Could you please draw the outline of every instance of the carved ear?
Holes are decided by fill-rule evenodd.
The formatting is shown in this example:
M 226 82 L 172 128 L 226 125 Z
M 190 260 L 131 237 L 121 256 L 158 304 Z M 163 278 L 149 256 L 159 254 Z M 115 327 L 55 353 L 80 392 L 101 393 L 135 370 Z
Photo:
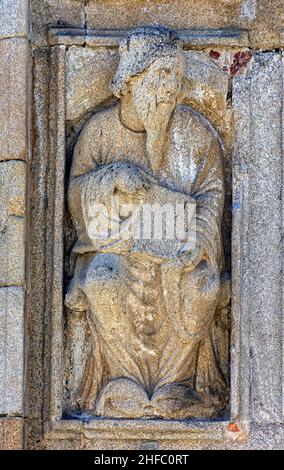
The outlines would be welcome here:
M 70 282 L 65 298 L 65 306 L 70 310 L 83 312 L 87 310 L 88 306 L 86 295 L 85 295 L 80 286 L 75 276 Z

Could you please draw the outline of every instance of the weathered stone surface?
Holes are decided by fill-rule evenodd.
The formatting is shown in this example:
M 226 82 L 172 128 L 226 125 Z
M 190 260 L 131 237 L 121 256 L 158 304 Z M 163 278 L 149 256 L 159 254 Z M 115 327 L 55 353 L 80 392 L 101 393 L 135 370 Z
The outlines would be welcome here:
M 27 138 L 28 134 L 27 125 L 27 114 L 28 92 L 27 80 L 28 74 L 28 60 L 29 56 L 28 47 L 28 40 L 20 38 L 8 39 L 0 41 L 0 80 L 1 84 L 0 97 L 0 117 L 1 125 L 0 148 L 0 160 L 17 159 L 25 159 L 28 153 L 27 146 Z
M 215 422 L 146 420 L 141 421 L 135 420 L 94 420 L 90 422 L 62 421 L 46 428 L 46 437 L 44 441 L 44 448 L 50 450 L 63 449 L 116 450 L 179 450 L 183 449 L 192 450 L 230 450 L 275 449 L 284 450 L 284 425 L 252 425 L 247 436 L 240 428 L 237 432 L 231 430 L 234 423 L 227 421 Z
M 152 420 L 145 419 L 143 420 L 123 420 L 119 422 L 116 420 L 94 420 L 88 423 L 84 423 L 70 420 L 63 423 L 55 424 L 50 431 L 46 433 L 45 445 L 47 450 L 54 449 L 67 449 L 72 443 L 75 449 L 82 449 L 97 450 L 101 449 L 112 450 L 124 449 L 125 450 L 146 450 L 193 449 L 212 448 L 224 445 L 224 436 L 227 425 L 227 422 L 192 422 Z
M 8 418 L 4 417 L 0 419 L 0 450 L 21 450 L 23 447 L 23 436 L 24 418 Z
M 88 321 L 90 348 L 87 352 L 83 377 L 70 409 L 96 416 L 115 418 L 131 418 L 160 417 L 169 419 L 210 418 L 219 416 L 227 406 L 226 360 L 222 353 L 227 347 L 227 329 L 217 326 L 220 311 L 225 318 L 230 297 L 229 282 L 224 290 L 220 278 L 223 268 L 222 259 L 221 221 L 223 212 L 224 194 L 221 145 L 208 121 L 191 108 L 182 104 L 186 59 L 180 39 L 173 31 L 163 27 L 141 27 L 127 34 L 119 45 L 120 60 L 111 84 L 111 91 L 121 101 L 96 112 L 85 126 L 75 147 L 69 189 L 69 209 L 78 235 L 72 254 L 77 254 L 76 269 L 66 297 L 66 305 L 70 311 L 91 312 Z M 167 207 L 171 226 L 177 228 L 174 214 L 178 204 L 183 207 L 196 206 L 196 220 L 187 222 L 187 231 L 194 233 L 194 242 L 186 234 L 163 237 L 156 219 L 153 237 L 143 230 L 152 230 L 142 216 L 143 233 L 126 235 L 122 228 L 136 216 L 118 207 L 117 215 L 109 213 L 115 197 L 119 197 L 121 204 L 133 204 L 135 208 Z M 209 83 L 217 87 L 218 67 L 205 56 L 203 60 Z M 103 214 L 102 203 L 109 214 L 102 232 L 96 232 L 98 204 L 100 218 Z M 195 74 L 189 71 L 190 80 L 201 82 L 199 66 Z M 215 327 L 219 338 L 215 347 L 219 353 L 213 353 Z M 229 86 L 226 77 L 220 88 Z M 111 220 L 113 229 L 106 235 Z M 140 218 L 134 230 L 140 227 Z
M 0 288 L 0 386 L 0 414 L 16 415 L 23 413 L 23 394 L 24 372 L 24 302 L 25 300 L 24 289 L 19 287 L 11 287 L 7 288 Z
M 67 93 L 66 100 L 66 117 L 67 121 L 75 122 L 88 111 L 94 110 L 97 106 L 105 101 L 112 96 L 110 88 L 110 83 L 118 64 L 118 55 L 117 51 L 100 50 L 96 50 L 88 48 L 70 47 L 66 55 L 67 60 L 66 67 L 67 67 L 66 86 Z
M 202 113 L 218 128 L 223 128 L 225 124 L 225 115 L 227 111 L 227 98 L 229 87 L 229 75 L 227 70 L 224 70 L 213 61 L 210 57 L 203 53 L 198 51 L 188 51 L 186 54 L 186 70 L 185 74 L 186 80 L 184 88 L 185 97 L 184 98 L 186 102 Z
M 41 46 L 47 45 L 47 26 L 59 26 L 86 27 L 86 31 L 99 28 L 105 29 L 134 27 L 143 24 L 162 24 L 176 28 L 204 28 L 211 30 L 218 28 L 230 30 L 234 33 L 236 27 L 240 30 L 249 30 L 250 42 L 251 47 L 267 49 L 274 47 L 280 47 L 280 34 L 283 23 L 283 0 L 275 2 L 268 0 L 197 0 L 156 0 L 152 1 L 146 0 L 132 0 L 131 3 L 124 0 L 62 0 L 58 2 L 54 0 L 33 0 L 32 5 L 33 27 L 32 26 L 33 43 Z
M 5 162 L 0 162 L 0 198 L 1 202 L 0 223 L 0 232 L 4 231 L 7 224 L 7 220 L 9 216 L 14 216 L 23 217 L 25 214 L 25 207 L 26 203 L 25 196 L 26 182 L 25 178 L 26 166 L 25 162 L 17 161 L 7 161 Z
M 44 328 L 45 338 L 48 334 L 51 341 L 46 347 L 51 347 L 50 361 L 48 365 L 51 371 L 50 392 L 50 401 L 47 405 L 49 416 L 54 417 L 61 413 L 62 405 L 62 346 L 62 331 L 63 327 L 62 316 L 63 282 L 62 283 L 64 245 L 63 230 L 65 194 L 62 190 L 64 186 L 66 155 L 65 124 L 65 65 L 66 49 L 63 45 L 53 48 L 51 56 L 51 85 L 49 89 L 50 102 L 49 107 L 49 123 L 50 135 L 48 151 L 49 155 L 49 161 L 46 187 L 49 200 L 54 202 L 48 205 L 46 213 L 46 244 L 47 248 L 46 267 L 46 291 L 51 293 L 45 304 L 48 312 L 52 312 L 52 321 L 48 320 L 48 327 Z
M 85 0 L 32 0 L 31 8 L 32 20 L 32 29 L 31 33 L 34 46 L 44 46 L 47 44 L 48 36 L 48 26 L 63 26 L 84 27 L 85 21 L 85 11 L 84 13 Z
M 50 69 L 49 68 L 49 50 L 35 50 L 33 56 L 33 77 L 34 85 L 33 92 L 35 122 L 34 137 L 34 149 L 29 170 L 33 184 L 30 193 L 32 208 L 30 215 L 29 245 L 28 252 L 30 272 L 27 276 L 27 288 L 30 293 L 29 298 L 29 313 L 27 317 L 28 330 L 30 334 L 28 345 L 28 349 L 30 360 L 27 367 L 27 384 L 26 389 L 28 421 L 27 434 L 30 443 L 34 428 L 38 429 L 37 425 L 40 420 L 42 411 L 43 377 L 44 373 L 42 363 L 44 340 L 44 315 L 45 297 L 43 293 L 45 291 L 46 275 L 44 268 L 46 252 L 46 227 L 45 223 L 46 211 L 46 182 L 48 162 L 48 147 L 49 139 L 48 133 L 49 113 L 48 86 Z
M 15 161 L 9 161 L 5 162 L 0 162 L 0 253 L 1 262 L 0 267 L 0 286 L 23 285 L 25 276 L 25 223 L 24 217 L 25 213 L 25 194 L 26 184 L 25 173 L 26 169 L 25 162 Z
M 110 85 L 119 60 L 117 51 L 75 47 L 70 47 L 67 53 L 66 96 L 66 120 L 73 124 L 88 112 L 94 110 L 112 97 Z M 185 53 L 186 59 L 184 98 L 188 103 L 207 116 L 218 126 L 224 125 L 224 117 L 227 110 L 227 98 L 229 83 L 229 70 L 233 59 L 229 56 L 227 60 L 228 64 L 225 72 L 221 67 L 216 65 L 212 59 L 202 52 L 189 51 Z
M 120 40 L 124 37 L 125 31 L 123 28 L 110 30 L 100 29 L 93 29 L 62 27 L 50 27 L 48 36 L 50 46 L 55 45 L 78 46 L 85 46 L 93 48 L 118 48 Z M 179 35 L 183 42 L 185 50 L 196 48 L 200 49 L 210 47 L 248 47 L 249 45 L 249 35 L 247 30 L 237 29 L 210 29 L 202 28 L 200 29 L 193 28 L 189 29 L 179 29 Z
M 255 10 L 255 21 L 253 21 L 252 27 L 250 33 L 250 37 L 251 47 L 256 49 L 260 48 L 265 50 L 281 47 L 280 38 L 280 33 L 283 29 L 284 13 L 284 1 L 282 0 L 273 1 L 267 0 L 247 0 L 248 7 L 252 3 L 251 11 Z
M 273 424 L 283 422 L 281 385 L 282 337 L 281 333 L 282 285 L 281 259 L 282 231 L 282 169 L 281 142 L 282 73 L 280 55 L 269 54 L 257 55 L 242 67 L 244 57 L 249 57 L 250 52 L 228 48 L 219 42 L 220 51 L 214 42 L 218 35 L 215 30 L 210 48 L 195 39 L 191 44 L 200 51 L 186 51 L 192 61 L 188 65 L 188 87 L 184 104 L 191 105 L 200 111 L 223 136 L 224 125 L 232 136 L 234 128 L 230 128 L 231 83 L 233 82 L 233 102 L 236 118 L 235 148 L 233 166 L 233 243 L 232 256 L 233 272 L 234 316 L 231 355 L 233 365 L 231 379 L 232 424 L 218 423 L 212 437 L 200 435 L 199 429 L 194 431 L 195 441 L 190 438 L 191 431 L 175 434 L 175 423 L 163 423 L 152 433 L 151 424 L 134 421 L 123 426 L 116 421 L 104 420 L 86 425 L 61 421 L 54 433 L 47 437 L 47 448 L 105 448 L 106 443 L 113 448 L 199 448 L 283 448 L 283 425 Z M 78 48 L 69 48 L 67 64 L 67 94 L 68 146 L 67 156 L 71 155 L 74 142 L 87 114 L 110 102 L 108 87 L 116 54 L 117 38 L 111 32 L 104 43 L 104 32 L 95 31 L 89 36 L 84 33 L 93 28 L 128 28 L 139 24 L 160 23 L 179 28 L 232 28 L 247 28 L 251 47 L 264 49 L 279 48 L 283 43 L 283 0 L 224 0 L 134 1 L 114 0 L 34 0 L 33 45 L 47 46 L 47 25 L 81 27 L 77 38 L 70 33 L 65 43 L 68 47 L 75 43 L 83 45 L 81 55 Z M 62 198 L 62 155 L 64 161 L 64 76 L 59 91 L 51 73 L 51 100 L 48 101 L 48 68 L 56 69 L 56 58 L 48 63 L 48 48 L 44 48 L 47 55 L 36 74 L 42 82 L 34 84 L 37 96 L 37 131 L 40 137 L 36 144 L 32 192 L 36 191 L 36 207 L 31 218 L 33 227 L 32 272 L 37 279 L 30 287 L 34 290 L 34 303 L 29 312 L 31 331 L 29 340 L 33 342 L 30 365 L 31 387 L 29 400 L 35 420 L 33 446 L 41 439 L 42 415 L 44 409 L 45 425 L 50 417 L 48 407 L 41 397 L 43 388 L 47 391 L 50 385 L 53 418 L 61 415 L 61 351 L 62 345 L 60 315 L 62 299 L 61 284 L 62 223 L 60 217 Z M 84 326 L 80 319 L 86 312 L 76 312 L 79 317 L 70 321 L 74 381 L 69 380 L 69 387 L 75 388 L 82 378 L 81 364 L 85 358 L 77 352 L 84 349 Z M 52 348 L 51 361 L 51 377 L 43 384 L 42 356 Z M 53 282 L 44 282 L 53 276 L 52 253 L 54 244 L 56 257 Z M 46 306 L 46 291 L 51 292 L 53 298 L 50 310 Z M 55 201 L 56 223 L 50 207 Z M 55 309 L 55 321 L 51 327 L 49 320 Z M 50 214 L 45 221 L 46 198 Z M 226 427 L 224 434 L 219 430 L 218 425 Z M 41 269 L 46 260 L 47 273 Z M 53 170 L 59 160 L 59 172 Z M 73 326 L 76 321 L 80 322 L 78 330 Z M 61 53 L 60 66 L 65 63 Z M 47 114 L 50 103 L 53 112 Z M 226 231 L 227 243 L 231 235 Z M 158 442 L 162 435 L 164 439 L 162 444 Z M 200 56 L 207 57 L 199 63 Z M 192 48 L 189 40 L 186 48 Z M 48 187 L 48 199 L 44 192 Z M 111 134 L 109 129 L 105 142 Z M 208 57 L 215 61 L 216 68 Z M 49 175 L 46 186 L 46 171 Z
M 86 7 L 87 28 L 115 28 L 132 27 L 144 24 L 162 24 L 176 28 L 232 28 L 249 29 L 251 46 L 266 48 L 279 47 L 279 33 L 283 27 L 283 18 L 284 4 L 283 0 L 274 1 L 268 0 L 197 0 L 165 0 L 161 1 L 133 0 L 130 5 L 126 0 L 90 0 Z
M 168 0 L 156 0 L 152 1 L 136 0 L 130 2 L 126 0 L 90 0 L 86 5 L 87 23 L 88 28 L 105 28 L 132 27 L 144 24 L 155 24 L 159 23 L 171 27 L 185 28 L 198 27 L 204 27 L 213 28 L 235 26 L 239 21 L 241 16 L 243 22 L 255 16 L 253 6 L 249 7 L 247 0 L 218 0 L 220 1 L 204 0 L 191 1 L 185 0 L 176 0 L 172 1 Z
M 17 36 L 27 37 L 28 33 L 29 11 L 29 0 L 0 0 L 0 38 L 12 37 Z
M 234 269 L 233 286 L 234 297 L 235 327 L 233 337 L 233 362 L 240 375 L 232 373 L 235 387 L 238 396 L 236 410 L 234 401 L 234 411 L 254 421 L 267 423 L 280 422 L 283 418 L 282 401 L 283 391 L 282 348 L 283 336 L 282 319 L 283 269 L 282 265 L 283 253 L 283 210 L 282 206 L 283 184 L 283 148 L 282 143 L 283 127 L 283 59 L 281 54 L 275 53 L 255 54 L 252 70 L 245 76 L 241 76 L 233 82 L 233 100 L 236 122 L 236 140 L 234 160 L 234 199 L 233 206 L 235 217 L 233 236 Z

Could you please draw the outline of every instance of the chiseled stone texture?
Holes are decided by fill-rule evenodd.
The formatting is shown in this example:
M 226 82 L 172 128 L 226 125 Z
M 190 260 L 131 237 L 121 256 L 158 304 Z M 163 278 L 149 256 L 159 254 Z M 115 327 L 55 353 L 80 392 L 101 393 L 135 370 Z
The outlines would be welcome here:
M 96 28 L 125 28 L 137 26 L 143 24 L 155 24 L 159 23 L 174 28 L 230 28 L 249 29 L 251 46 L 255 48 L 269 49 L 279 47 L 279 33 L 283 28 L 284 0 L 273 1 L 269 0 L 130 0 L 89 0 L 86 4 L 86 24 L 89 29 Z
M 0 162 L 0 257 L 1 261 L 0 268 L 0 287 L 4 286 L 23 285 L 25 276 L 25 221 L 24 217 L 25 213 L 25 191 L 26 185 L 25 176 L 26 166 L 25 162 L 17 161 L 8 161 L 4 162 Z
M 74 47 L 70 47 L 67 53 L 67 77 L 66 88 L 67 92 L 66 101 L 66 117 L 67 121 L 75 121 L 87 112 L 94 109 L 97 105 L 103 102 L 111 96 L 111 93 L 109 85 L 118 64 L 118 55 L 117 51 L 101 50 L 95 50 L 90 48 Z
M 1 124 L 0 147 L 0 160 L 17 159 L 25 159 L 27 155 L 27 100 L 28 86 L 27 88 L 28 60 L 29 55 L 28 46 L 28 40 L 21 38 L 13 38 L 0 41 L 0 81 L 1 85 L 0 96 L 0 120 Z
M 24 362 L 24 299 L 25 301 L 24 289 L 19 287 L 10 287 L 8 288 L 0 288 L 0 382 L 0 414 L 13 415 L 20 415 L 23 411 L 23 384 Z
M 279 35 L 283 30 L 284 12 L 284 0 L 246 0 L 247 4 L 255 2 L 255 13 L 256 19 L 254 22 L 252 30 L 250 33 L 251 48 L 271 49 L 278 48 L 283 45 L 283 40 L 279 43 L 280 38 Z M 250 11 L 254 11 L 252 7 Z
M 0 418 L 0 450 L 21 450 L 23 447 L 23 431 L 24 419 L 16 417 L 10 418 Z
M 90 0 L 86 5 L 87 22 L 88 28 L 106 28 L 131 27 L 143 24 L 155 24 L 159 23 L 168 26 L 180 28 L 205 27 L 212 28 L 235 26 L 241 15 L 243 21 L 249 18 L 243 5 L 248 3 L 247 0 L 197 0 L 193 1 L 183 0 L 135 0 L 130 2 L 127 0 Z
M 96 49 L 74 46 L 69 48 L 66 57 L 66 120 L 74 124 L 87 113 L 94 110 L 112 97 L 110 86 L 111 80 L 117 67 L 119 58 L 117 50 Z M 220 67 L 209 57 L 205 53 L 198 51 L 187 51 L 185 55 L 186 59 L 186 73 L 184 85 L 184 95 L 187 102 L 205 115 L 209 114 L 214 123 L 219 124 L 224 123 L 224 119 L 227 108 L 227 98 L 229 83 L 229 74 Z
M 86 1 L 82 0 L 31 0 L 32 26 L 31 34 L 33 46 L 42 46 L 47 44 L 47 31 L 49 26 L 84 27 L 85 23 L 85 11 L 84 9 Z
M 182 100 L 186 58 L 178 35 L 166 27 L 140 27 L 127 34 L 120 42 L 120 61 L 111 85 L 112 94 L 120 100 L 120 104 L 105 108 L 94 114 L 84 128 L 75 147 L 70 177 L 68 196 L 70 213 L 77 231 L 77 240 L 73 253 L 89 253 L 89 258 L 77 256 L 75 273 L 67 291 L 65 304 L 70 311 L 92 311 L 89 323 L 91 350 L 87 357 L 84 375 L 75 398 L 80 410 L 94 416 L 125 418 L 161 417 L 167 419 L 211 418 L 220 415 L 227 405 L 227 384 L 219 372 L 224 365 L 224 375 L 227 361 L 222 355 L 213 354 L 208 335 L 215 336 L 215 318 L 228 306 L 230 294 L 223 295 L 223 285 L 219 280 L 222 268 L 220 263 L 221 241 L 220 228 L 223 210 L 224 192 L 222 164 L 222 152 L 214 131 L 206 120 L 184 105 L 178 103 Z M 159 205 L 169 204 L 172 210 L 178 204 L 188 207 L 196 204 L 197 218 L 192 227 L 192 215 L 188 215 L 189 231 L 196 229 L 196 246 L 185 234 L 183 240 L 173 234 L 165 240 L 161 235 L 146 236 L 147 224 L 143 216 L 137 224 L 129 214 L 124 220 L 134 224 L 134 231 L 143 224 L 143 234 L 125 239 L 123 231 L 119 236 L 96 231 L 97 217 L 93 212 L 94 204 L 109 204 L 113 195 L 123 199 L 123 203 Z M 225 326 L 219 331 L 216 349 L 227 348 L 227 330 Z M 211 82 L 219 69 L 211 62 L 209 67 L 216 68 L 212 74 Z M 120 209 L 117 215 L 111 217 L 122 222 Z
M 0 38 L 19 36 L 27 36 L 28 28 L 28 14 L 29 0 L 0 0 Z
M 130 0 L 32 0 L 32 40 L 33 46 L 46 46 L 48 41 L 47 36 L 47 26 L 62 26 L 88 29 L 101 29 L 130 28 L 140 25 L 161 24 L 174 28 L 197 28 L 215 29 L 219 28 L 249 30 L 251 47 L 256 48 L 269 49 L 282 46 L 279 42 L 283 23 L 284 0 L 270 1 L 272 0 Z

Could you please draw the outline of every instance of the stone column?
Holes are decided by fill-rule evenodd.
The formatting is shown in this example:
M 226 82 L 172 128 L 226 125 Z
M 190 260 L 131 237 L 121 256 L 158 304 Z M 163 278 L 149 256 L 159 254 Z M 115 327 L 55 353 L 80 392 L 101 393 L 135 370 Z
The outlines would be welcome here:
M 26 176 L 29 157 L 29 40 L 29 0 L 0 0 L 0 120 L 1 124 L 0 147 L 0 332 L 0 449 L 17 449 L 23 447 L 24 399 L 24 383 L 25 369 L 24 364 L 25 298 L 26 294 L 25 290 L 26 200 L 26 191 L 27 183 Z
M 232 418 L 247 423 L 250 427 L 250 434 L 255 427 L 259 432 L 263 426 L 268 437 L 270 428 L 275 430 L 269 438 L 271 442 L 279 436 L 283 415 L 283 171 L 283 53 L 272 52 L 254 53 L 252 70 L 246 75 L 242 75 L 233 81 L 233 99 L 236 126 L 235 149 L 233 163 L 233 245 L 232 249 L 233 263 L 233 309 L 234 325 L 232 343 Z

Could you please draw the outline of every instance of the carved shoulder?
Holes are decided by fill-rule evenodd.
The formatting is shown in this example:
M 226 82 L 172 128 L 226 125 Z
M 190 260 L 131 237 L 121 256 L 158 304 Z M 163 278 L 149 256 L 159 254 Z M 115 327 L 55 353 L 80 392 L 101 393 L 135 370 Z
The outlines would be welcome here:
M 119 121 L 119 106 L 117 103 L 116 105 L 106 108 L 95 113 L 84 126 L 79 138 L 76 146 L 82 146 L 86 145 L 91 144 L 103 135 L 107 129 L 112 128 L 113 130 L 113 126 L 116 126 L 117 121 Z
M 111 125 L 115 123 L 119 118 L 119 103 L 116 103 L 116 104 L 108 107 L 96 112 L 90 119 L 85 126 L 85 128 L 96 129 L 102 129 L 109 125 Z
M 116 127 L 118 126 L 119 118 L 118 104 L 116 105 L 102 110 L 94 114 L 85 125 L 81 133 L 75 146 L 72 166 L 71 177 L 79 176 L 92 170 L 96 165 L 101 163 L 102 145 L 107 141 L 110 145 L 112 136 L 116 136 Z
M 203 115 L 196 111 L 192 108 L 186 105 L 177 105 L 174 118 L 178 127 L 186 138 L 195 143 L 198 147 L 200 152 L 212 150 L 221 156 L 222 154 L 222 149 L 220 139 L 215 129 L 210 123 Z

